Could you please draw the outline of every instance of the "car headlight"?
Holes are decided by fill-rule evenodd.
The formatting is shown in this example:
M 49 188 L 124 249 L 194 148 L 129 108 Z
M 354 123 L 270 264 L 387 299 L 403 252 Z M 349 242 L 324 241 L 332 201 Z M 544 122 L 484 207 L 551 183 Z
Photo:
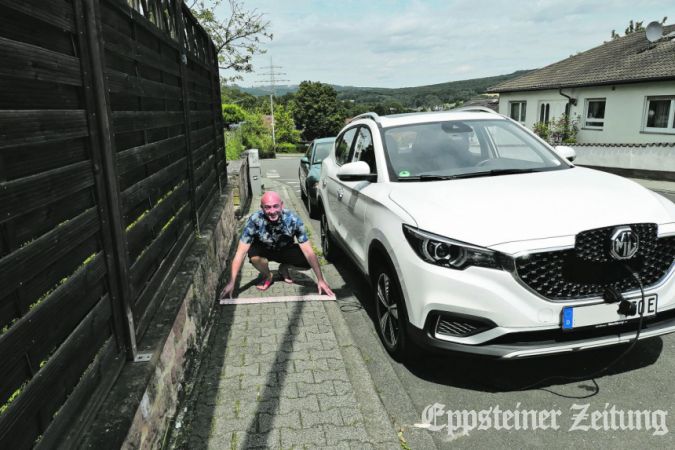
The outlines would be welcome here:
M 470 266 L 475 266 L 498 269 L 505 269 L 505 260 L 509 258 L 500 253 L 447 238 L 417 229 L 404 223 L 403 228 L 404 235 L 415 252 L 420 258 L 429 263 L 449 268 L 461 270 Z

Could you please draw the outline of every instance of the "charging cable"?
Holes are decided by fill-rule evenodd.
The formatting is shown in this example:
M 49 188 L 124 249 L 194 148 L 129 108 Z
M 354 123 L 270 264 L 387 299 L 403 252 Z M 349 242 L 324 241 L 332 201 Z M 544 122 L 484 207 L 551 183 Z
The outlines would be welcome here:
M 577 381 L 591 379 L 595 385 L 596 390 L 591 394 L 581 397 L 573 397 L 581 399 L 590 397 L 596 395 L 599 390 L 597 383 L 594 378 L 606 372 L 629 353 L 634 348 L 638 341 L 641 333 L 646 305 L 644 290 L 639 274 L 626 264 L 624 266 L 637 282 L 640 288 L 642 309 L 635 312 L 639 312 L 639 320 L 636 335 L 626 350 L 604 367 L 590 374 L 581 376 L 565 376 L 557 375 L 545 378 L 529 385 L 516 389 L 518 391 L 522 391 L 531 389 L 553 380 L 570 381 Z M 624 314 L 636 306 L 621 297 L 620 293 L 616 292 L 621 301 L 617 312 Z M 547 391 L 556 395 L 568 397 L 551 391 Z

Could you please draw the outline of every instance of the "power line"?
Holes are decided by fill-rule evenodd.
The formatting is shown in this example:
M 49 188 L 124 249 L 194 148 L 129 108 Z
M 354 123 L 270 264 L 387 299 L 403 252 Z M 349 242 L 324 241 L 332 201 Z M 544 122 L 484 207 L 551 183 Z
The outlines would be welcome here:
M 263 70 L 267 70 L 267 72 L 258 73 L 260 76 L 269 77 L 268 79 L 255 81 L 256 84 L 260 84 L 263 89 L 267 88 L 270 93 L 271 122 L 272 128 L 272 133 L 273 147 L 276 148 L 275 131 L 274 105 L 273 98 L 275 94 L 277 83 L 291 81 L 286 79 L 280 79 L 279 76 L 287 74 L 284 72 L 279 72 L 278 69 L 283 69 L 283 66 L 275 66 L 270 57 L 270 65 L 262 67 Z M 263 83 L 267 83 L 267 86 L 263 86 Z

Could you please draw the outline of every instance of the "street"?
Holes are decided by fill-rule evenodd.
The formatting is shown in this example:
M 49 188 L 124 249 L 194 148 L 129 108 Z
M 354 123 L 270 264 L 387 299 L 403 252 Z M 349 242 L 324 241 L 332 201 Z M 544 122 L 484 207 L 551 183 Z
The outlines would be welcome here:
M 675 335 L 640 341 L 629 354 L 622 356 L 627 346 L 609 348 L 570 355 L 505 362 L 454 356 L 425 354 L 407 364 L 397 363 L 386 354 L 375 331 L 372 294 L 366 279 L 344 258 L 336 263 L 336 268 L 354 292 L 351 298 L 337 298 L 352 335 L 362 354 L 385 408 L 411 448 L 448 448 L 458 446 L 462 448 L 499 448 L 549 447 L 609 448 L 674 447 L 675 439 L 668 429 L 675 426 L 671 414 L 672 399 L 675 389 L 671 380 L 675 369 Z M 299 198 L 298 171 L 299 157 L 281 157 L 274 160 L 262 160 L 262 176 L 286 183 Z M 497 416 L 525 417 L 529 411 L 545 412 L 551 420 L 540 423 L 497 422 Z M 650 422 L 648 429 L 643 421 L 639 430 L 620 429 L 619 422 L 627 424 L 628 416 L 639 410 Z M 489 428 L 471 430 L 471 411 L 493 419 Z M 423 430 L 423 415 L 437 419 L 438 431 Z M 312 220 L 311 225 L 316 234 L 319 229 L 319 221 Z M 608 371 L 596 374 L 622 355 Z

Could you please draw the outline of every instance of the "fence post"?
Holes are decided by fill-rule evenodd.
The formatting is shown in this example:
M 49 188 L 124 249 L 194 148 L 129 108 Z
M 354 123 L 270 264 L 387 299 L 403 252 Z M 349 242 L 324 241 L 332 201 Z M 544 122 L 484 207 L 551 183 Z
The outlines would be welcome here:
M 214 135 L 214 162 L 219 189 L 219 193 L 223 194 L 223 188 L 221 178 L 221 174 L 219 170 L 219 161 L 224 158 L 224 148 L 220 147 L 220 149 L 218 144 L 223 137 L 223 127 L 222 110 L 220 90 L 218 70 L 218 61 L 215 46 L 212 44 L 207 46 L 208 50 L 209 59 L 212 65 L 215 64 L 210 73 L 211 95 L 211 101 Z M 227 179 L 225 174 L 225 183 L 227 183 Z
M 119 188 L 116 175 L 116 164 L 114 156 L 114 136 L 112 130 L 109 96 L 105 85 L 103 45 L 100 17 L 100 1 L 75 0 L 76 8 L 84 12 L 84 16 L 77 22 L 84 27 L 77 30 L 82 50 L 82 67 L 85 74 L 84 83 L 85 98 L 88 111 L 89 128 L 96 133 L 90 138 L 96 183 L 96 189 L 103 239 L 112 297 L 118 299 L 113 310 L 117 310 L 115 318 L 119 317 L 122 324 L 116 326 L 124 329 L 124 333 L 128 359 L 132 360 L 136 357 L 137 349 L 135 330 L 130 294 L 129 266 L 126 248 L 125 232 L 121 215 Z
M 200 228 L 198 210 L 196 199 L 196 186 L 194 176 L 194 169 L 191 139 L 191 130 L 188 89 L 187 68 L 188 59 L 187 50 L 187 46 L 185 40 L 185 31 L 184 16 L 182 11 L 183 5 L 183 0 L 176 0 L 174 4 L 175 8 L 175 15 L 177 22 L 177 30 L 180 58 L 179 65 L 179 69 L 181 81 L 181 89 L 185 126 L 186 152 L 188 167 L 188 172 L 190 196 L 193 212 L 192 218 L 197 235 L 200 235 Z

